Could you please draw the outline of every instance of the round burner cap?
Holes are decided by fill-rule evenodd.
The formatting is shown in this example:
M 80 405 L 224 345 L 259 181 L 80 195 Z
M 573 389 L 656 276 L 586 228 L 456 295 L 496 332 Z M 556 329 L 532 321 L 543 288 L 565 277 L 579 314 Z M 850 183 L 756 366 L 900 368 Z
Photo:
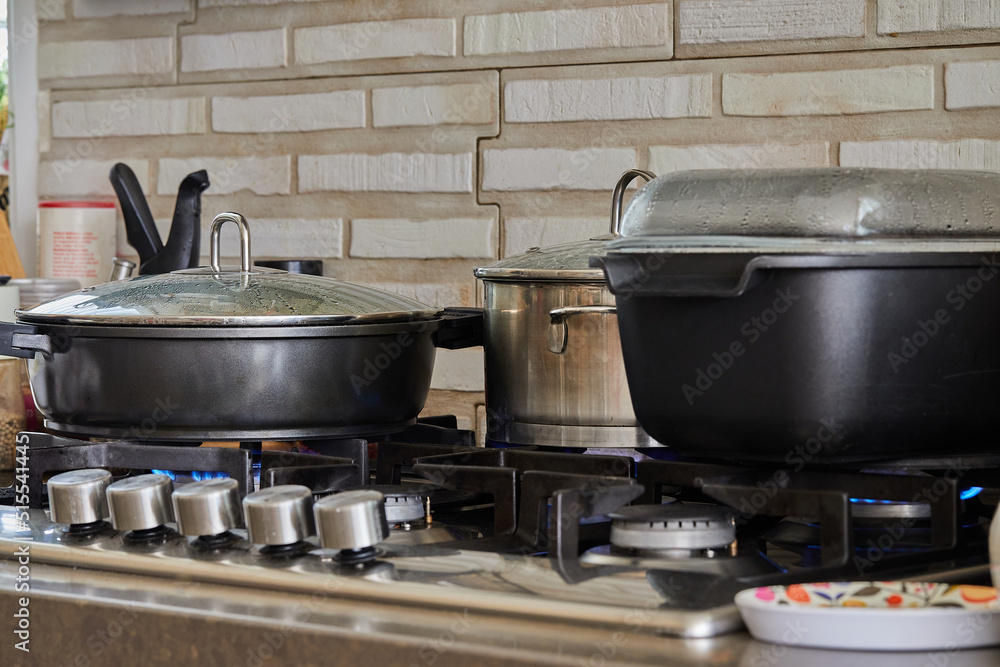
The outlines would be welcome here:
M 723 507 L 711 505 L 684 505 L 675 503 L 668 505 L 636 505 L 623 508 L 609 515 L 612 520 L 611 533 L 611 545 L 620 548 L 656 551 L 669 549 L 696 550 L 722 548 L 731 544 L 735 539 L 735 521 L 731 511 Z
M 428 490 L 410 485 L 372 485 L 365 488 L 381 492 L 385 500 L 385 512 L 387 521 L 390 526 L 402 523 L 410 523 L 421 521 L 425 518 L 425 507 L 424 502 L 429 494 Z

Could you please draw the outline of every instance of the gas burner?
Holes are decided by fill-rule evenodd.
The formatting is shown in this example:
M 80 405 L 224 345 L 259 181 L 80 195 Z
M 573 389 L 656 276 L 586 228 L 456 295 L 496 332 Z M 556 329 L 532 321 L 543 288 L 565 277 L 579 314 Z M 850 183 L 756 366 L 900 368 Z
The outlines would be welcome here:
M 385 498 L 385 516 L 390 527 L 400 527 L 407 529 L 413 524 L 424 524 L 429 514 L 429 508 L 427 503 L 430 493 L 429 491 L 412 485 L 371 485 L 364 488 L 380 492 Z
M 930 503 L 923 502 L 889 501 L 855 499 L 851 499 L 851 514 L 854 519 L 869 520 L 904 519 L 929 519 L 931 515 Z
M 623 508 L 609 515 L 612 520 L 610 539 L 613 550 L 624 550 L 646 555 L 686 557 L 699 554 L 714 556 L 723 550 L 731 550 L 736 538 L 735 520 L 730 511 L 720 506 L 672 503 L 657 505 L 636 505 Z

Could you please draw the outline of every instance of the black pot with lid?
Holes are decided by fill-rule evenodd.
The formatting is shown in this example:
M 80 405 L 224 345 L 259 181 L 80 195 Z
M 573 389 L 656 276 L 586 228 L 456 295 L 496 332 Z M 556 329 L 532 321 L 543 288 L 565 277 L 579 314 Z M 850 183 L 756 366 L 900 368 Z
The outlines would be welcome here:
M 604 271 L 615 297 L 628 382 L 638 420 L 653 437 L 685 454 L 797 465 L 995 450 L 996 415 L 1000 413 L 1000 344 L 1000 174 L 981 172 L 855 169 L 682 171 L 654 179 L 633 197 L 623 217 L 622 238 L 611 243 L 606 255 L 591 260 Z
M 29 358 L 32 391 L 50 429 L 76 435 L 137 438 L 150 441 L 223 439 L 234 440 L 292 439 L 386 433 L 412 425 L 428 394 L 436 347 L 456 348 L 481 344 L 481 311 L 474 309 L 439 309 L 375 288 L 322 277 L 251 266 L 249 225 L 240 214 L 222 213 L 212 225 L 211 266 L 138 277 L 89 287 L 17 312 L 17 324 L 0 324 L 0 353 Z M 221 224 L 234 222 L 240 230 L 241 266 L 221 267 L 219 244 Z

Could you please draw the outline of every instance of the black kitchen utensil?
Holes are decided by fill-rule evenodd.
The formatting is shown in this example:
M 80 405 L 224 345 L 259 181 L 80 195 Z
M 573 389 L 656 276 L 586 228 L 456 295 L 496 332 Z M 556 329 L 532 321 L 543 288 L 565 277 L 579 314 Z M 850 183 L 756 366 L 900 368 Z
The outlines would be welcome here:
M 287 260 L 255 260 L 254 265 L 269 268 L 281 269 L 293 273 L 323 276 L 323 262 L 320 260 L 296 259 L 289 259 Z
M 210 184 L 207 172 L 202 170 L 188 174 L 180 184 L 172 222 L 166 245 L 162 243 L 140 185 L 132 170 L 125 163 L 117 163 L 112 169 L 109 177 L 118 197 L 122 209 L 128 241 L 138 252 L 140 260 L 139 275 L 164 273 L 181 269 L 199 266 L 201 194 Z

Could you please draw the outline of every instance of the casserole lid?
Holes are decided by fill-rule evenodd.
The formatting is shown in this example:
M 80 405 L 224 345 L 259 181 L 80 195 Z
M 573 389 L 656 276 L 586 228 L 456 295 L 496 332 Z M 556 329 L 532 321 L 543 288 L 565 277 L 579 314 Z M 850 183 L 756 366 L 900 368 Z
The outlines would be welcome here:
M 754 284 L 761 272 L 777 269 L 944 267 L 982 266 L 993 275 L 1000 265 L 1000 174 L 992 172 L 829 168 L 792 170 L 714 170 L 679 172 L 655 178 L 633 196 L 622 218 L 622 237 L 609 242 L 605 254 L 591 258 L 591 263 L 604 269 L 611 292 L 660 296 L 737 296 Z
M 647 244 L 662 245 L 662 237 L 695 237 L 713 246 L 732 245 L 745 248 L 754 244 L 739 237 L 767 237 L 771 248 L 782 244 L 781 239 L 825 238 L 855 241 L 874 237 L 929 238 L 1000 237 L 1000 173 L 948 170 L 912 170 L 824 168 L 806 169 L 716 170 L 678 172 L 661 176 L 646 185 L 631 199 L 622 219 L 621 239 L 611 244 L 613 248 L 627 248 Z M 698 245 L 694 238 L 680 242 L 675 239 L 666 244 Z
M 144 276 L 97 285 L 68 293 L 34 307 L 16 311 L 21 322 L 93 325 L 224 326 L 265 326 L 367 324 L 431 319 L 437 315 L 437 310 L 412 299 L 366 286 L 319 276 L 292 274 L 279 270 L 251 266 L 249 226 L 240 214 L 222 213 L 213 220 L 211 243 L 212 266 Z M 219 239 L 222 222 L 237 222 L 241 239 L 241 267 L 223 267 L 219 265 Z
M 602 257 L 607 251 L 609 241 L 619 238 L 621 223 L 621 200 L 626 186 L 637 176 L 649 181 L 654 178 L 653 174 L 639 170 L 628 170 L 620 179 L 613 193 L 611 224 L 608 234 L 586 240 L 542 248 L 534 247 L 523 253 L 505 258 L 487 266 L 476 268 L 474 272 L 479 279 L 497 281 L 549 281 L 601 283 L 605 282 L 604 274 L 600 269 L 590 268 L 590 257 Z

